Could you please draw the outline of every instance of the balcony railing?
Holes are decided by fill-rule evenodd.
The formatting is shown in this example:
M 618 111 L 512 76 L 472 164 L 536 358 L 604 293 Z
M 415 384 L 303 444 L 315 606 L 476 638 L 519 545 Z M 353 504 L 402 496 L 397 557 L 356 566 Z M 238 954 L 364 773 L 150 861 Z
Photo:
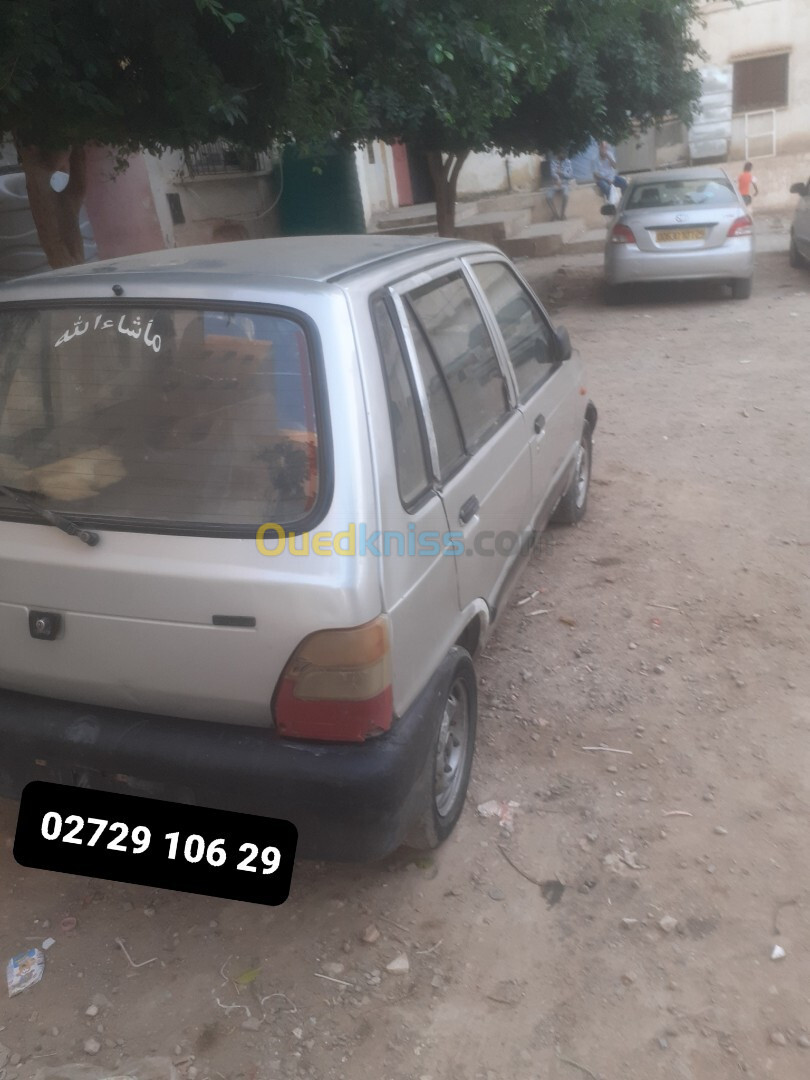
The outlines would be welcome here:
M 258 172 L 266 168 L 264 161 L 265 155 L 241 147 L 233 146 L 223 141 L 201 144 L 185 152 L 186 171 L 190 177 L 222 174 Z

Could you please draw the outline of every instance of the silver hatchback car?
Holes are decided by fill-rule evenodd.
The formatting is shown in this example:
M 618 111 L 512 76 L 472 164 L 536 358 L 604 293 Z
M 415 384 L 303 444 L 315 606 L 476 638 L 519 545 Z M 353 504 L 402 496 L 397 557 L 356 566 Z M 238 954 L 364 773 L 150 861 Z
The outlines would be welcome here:
M 536 533 L 552 518 L 575 523 L 585 514 L 596 412 L 585 393 L 581 362 L 508 259 L 489 245 L 422 238 L 312 237 L 228 244 L 136 256 L 23 279 L 0 290 L 0 794 L 17 797 L 28 781 L 40 779 L 282 818 L 297 825 L 301 855 L 345 859 L 378 858 L 405 842 L 431 848 L 450 834 L 463 806 L 473 755 L 477 714 L 473 658 L 489 633 Z
M 731 181 L 722 169 L 703 167 L 645 173 L 632 178 L 618 207 L 606 204 L 601 213 L 616 219 L 608 233 L 605 252 L 606 297 L 610 301 L 619 300 L 623 286 L 633 283 L 660 281 L 718 280 L 729 283 L 734 299 L 746 299 L 751 295 L 754 264 L 753 220 Z

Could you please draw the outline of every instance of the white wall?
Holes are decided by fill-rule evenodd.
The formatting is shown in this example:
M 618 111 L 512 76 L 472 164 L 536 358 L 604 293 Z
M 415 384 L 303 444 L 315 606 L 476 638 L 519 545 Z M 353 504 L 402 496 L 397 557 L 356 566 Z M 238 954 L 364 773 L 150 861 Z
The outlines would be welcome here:
M 147 165 L 161 225 L 164 231 L 171 230 L 176 246 L 203 244 L 213 242 L 215 231 L 225 224 L 243 225 L 250 239 L 276 235 L 273 189 L 270 180 L 270 158 L 263 158 L 259 163 L 264 167 L 258 172 L 231 172 L 191 177 L 185 171 L 183 154 L 178 151 L 169 151 L 158 157 L 147 156 Z M 170 192 L 179 196 L 185 220 L 185 224 L 172 224 L 167 197 Z
M 468 197 L 496 192 L 521 191 L 530 191 L 537 190 L 539 183 L 541 158 L 537 155 L 524 155 L 503 157 L 495 151 L 470 154 L 460 171 L 457 193 L 459 197 Z
M 698 35 L 712 65 L 726 65 L 738 60 L 784 51 L 790 53 L 788 106 L 775 111 L 777 153 L 784 154 L 798 153 L 810 149 L 810 0 L 746 0 L 740 9 L 725 0 L 710 0 L 705 9 L 705 28 L 698 28 Z M 745 153 L 745 120 L 742 114 L 733 118 L 730 158 L 743 157 Z
M 362 148 L 358 147 L 355 152 L 359 185 L 366 224 L 369 224 L 374 214 L 395 208 L 398 204 L 391 148 L 383 143 L 375 141 Z

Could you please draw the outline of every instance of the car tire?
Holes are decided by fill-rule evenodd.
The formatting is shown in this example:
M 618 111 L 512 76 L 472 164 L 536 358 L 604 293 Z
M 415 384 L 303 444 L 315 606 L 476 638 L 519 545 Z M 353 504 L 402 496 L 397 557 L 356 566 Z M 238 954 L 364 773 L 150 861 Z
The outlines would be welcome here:
M 605 283 L 603 289 L 603 296 L 605 304 L 609 306 L 617 306 L 624 302 L 625 296 L 625 287 L 620 285 Z
M 752 278 L 744 278 L 740 279 L 734 279 L 731 284 L 732 294 L 732 298 L 736 300 L 741 300 L 750 298 L 752 291 Z
M 576 524 L 584 518 L 586 512 L 592 465 L 592 430 L 590 424 L 585 423 L 578 450 L 575 475 L 552 516 L 551 522 L 555 524 L 571 525 Z
M 806 264 L 804 259 L 799 250 L 795 240 L 795 236 L 791 232 L 791 238 L 789 252 L 789 261 L 792 268 L 803 268 Z
M 422 850 L 434 850 L 450 835 L 463 810 L 473 761 L 477 723 L 477 684 L 474 666 L 470 654 L 458 645 L 451 652 L 453 667 L 447 691 L 437 712 L 431 751 L 419 782 L 421 802 L 405 840 L 407 846 Z

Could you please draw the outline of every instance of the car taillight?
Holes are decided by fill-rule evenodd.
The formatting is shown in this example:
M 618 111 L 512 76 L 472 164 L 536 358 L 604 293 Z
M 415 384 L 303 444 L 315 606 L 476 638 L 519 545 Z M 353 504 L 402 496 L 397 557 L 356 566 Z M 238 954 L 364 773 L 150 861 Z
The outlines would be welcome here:
M 390 659 L 389 623 L 386 616 L 381 616 L 371 622 L 355 628 L 319 631 L 304 640 L 296 649 L 283 672 L 274 696 L 274 717 L 278 732 L 286 737 L 334 741 L 357 742 L 390 729 L 393 716 Z
M 610 239 L 611 243 L 619 244 L 636 243 L 633 232 L 628 226 L 621 224 L 615 224 L 611 232 Z
M 750 236 L 753 232 L 753 221 L 750 216 L 744 215 L 736 219 L 729 228 L 728 237 L 743 236 Z

